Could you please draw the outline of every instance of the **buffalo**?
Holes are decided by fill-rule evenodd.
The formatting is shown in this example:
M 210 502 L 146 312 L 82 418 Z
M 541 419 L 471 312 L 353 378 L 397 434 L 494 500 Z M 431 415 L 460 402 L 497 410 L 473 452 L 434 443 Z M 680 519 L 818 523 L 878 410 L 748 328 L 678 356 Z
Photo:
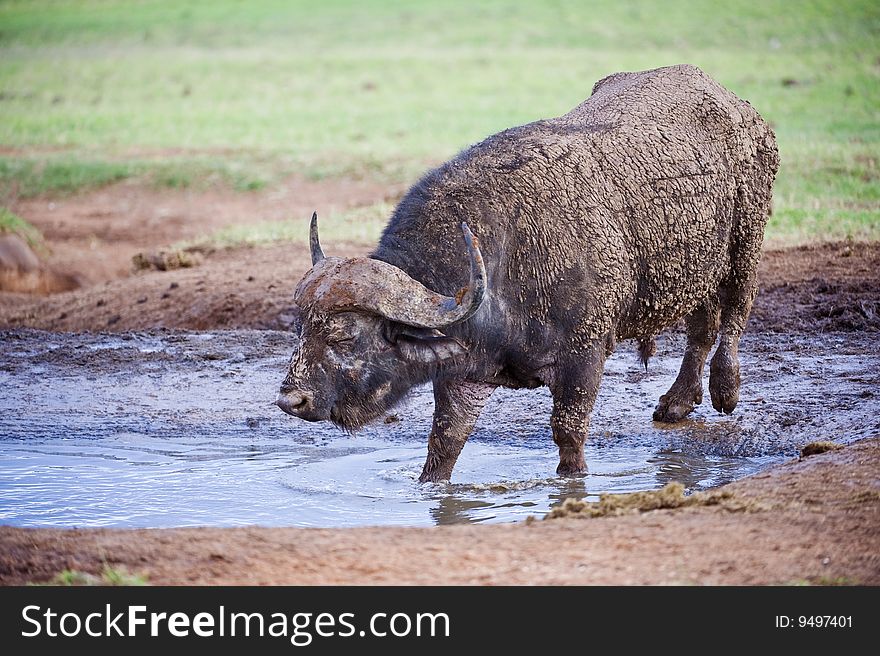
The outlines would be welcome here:
M 293 300 L 299 310 L 300 339 L 276 403 L 285 412 L 309 421 L 329 421 L 353 431 L 387 412 L 414 387 L 431 381 L 436 405 L 421 482 L 446 480 L 493 389 L 549 387 L 553 400 L 550 428 L 559 452 L 558 475 L 571 476 L 585 472 L 584 445 L 606 358 L 620 340 L 635 339 L 645 365 L 660 331 L 684 319 L 688 339 L 679 374 L 654 410 L 654 421 L 678 422 L 703 400 L 702 374 L 711 349 L 718 342 L 710 364 L 709 391 L 715 410 L 732 413 L 739 399 L 740 373 L 738 347 L 757 288 L 756 275 L 779 157 L 772 130 L 752 107 L 693 66 L 681 65 L 640 72 L 614 74 L 599 81 L 588 99 L 565 115 L 501 131 L 426 174 L 399 202 L 371 256 L 343 259 L 325 256 L 319 242 L 316 215 L 312 217 L 310 236 L 312 267 L 297 286 Z

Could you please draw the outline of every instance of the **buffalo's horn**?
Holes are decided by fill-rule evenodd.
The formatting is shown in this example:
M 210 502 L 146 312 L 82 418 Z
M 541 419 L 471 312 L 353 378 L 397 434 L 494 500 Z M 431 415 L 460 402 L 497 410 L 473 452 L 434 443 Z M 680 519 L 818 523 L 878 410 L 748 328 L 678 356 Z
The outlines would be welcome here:
M 327 258 L 327 264 L 310 271 L 296 288 L 295 302 L 302 307 L 311 306 L 321 307 L 326 312 L 337 312 L 354 310 L 372 312 L 397 322 L 414 327 L 441 329 L 465 321 L 477 312 L 486 294 L 486 272 L 478 241 L 464 222 L 461 226 L 468 252 L 470 273 L 468 285 L 462 288 L 453 296 L 446 296 L 430 289 L 398 267 L 381 260 L 370 258 Z
M 486 289 L 486 271 L 478 241 L 464 221 L 461 226 L 468 253 L 470 273 L 468 286 L 462 288 L 452 297 L 445 296 L 424 287 L 417 281 L 407 276 L 408 283 L 403 293 L 409 295 L 409 303 L 404 299 L 392 306 L 381 309 L 381 313 L 388 318 L 408 325 L 429 328 L 442 329 L 467 320 L 477 312 L 483 300 Z
M 325 257 L 320 245 L 318 232 L 317 219 L 318 219 L 316 210 L 311 217 L 310 228 L 310 245 L 312 265 L 315 265 Z
M 475 314 L 481 305 L 486 289 L 486 273 L 485 266 L 477 238 L 473 235 L 466 222 L 462 222 L 461 227 L 468 252 L 470 268 L 470 277 L 468 286 L 460 290 L 455 297 L 447 300 L 444 304 L 448 313 L 446 317 L 448 322 L 444 326 L 449 326 L 466 320 Z

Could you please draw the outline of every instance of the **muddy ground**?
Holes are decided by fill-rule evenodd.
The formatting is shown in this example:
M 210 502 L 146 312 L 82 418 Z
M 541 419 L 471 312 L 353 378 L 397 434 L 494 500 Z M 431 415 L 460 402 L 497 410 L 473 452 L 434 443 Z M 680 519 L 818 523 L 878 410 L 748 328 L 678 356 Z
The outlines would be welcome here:
M 647 371 L 624 344 L 607 362 L 585 449 L 589 475 L 573 479 L 556 478 L 557 457 L 549 426 L 552 403 L 548 390 L 497 390 L 488 401 L 449 483 L 418 485 L 434 405 L 430 386 L 420 386 L 382 419 L 351 436 L 326 422 L 308 423 L 289 417 L 272 404 L 297 338 L 291 332 L 243 330 L 199 332 L 51 333 L 21 329 L 0 334 L 0 436 L 0 523 L 44 528 L 227 526 L 343 527 L 377 525 L 419 526 L 520 521 L 531 515 L 543 516 L 565 499 L 655 489 L 675 480 L 692 492 L 734 481 L 796 454 L 809 442 L 823 440 L 847 443 L 880 434 L 880 351 L 854 333 L 832 333 L 806 338 L 790 334 L 746 335 L 742 343 L 743 384 L 738 412 L 724 417 L 704 403 L 685 422 L 672 426 L 650 421 L 654 405 L 675 378 L 683 347 L 683 335 L 662 336 Z
M 556 520 L 514 525 L 336 529 L 243 528 L 239 529 L 75 530 L 0 528 L 0 582 L 10 584 L 48 580 L 64 568 L 99 573 L 105 564 L 148 576 L 151 583 L 787 583 L 880 583 L 880 439 L 865 436 L 880 435 L 875 413 L 859 423 L 839 422 L 844 414 L 875 403 L 880 392 L 876 363 L 880 333 L 880 244 L 840 243 L 766 251 L 760 268 L 760 291 L 749 327 L 753 356 L 772 364 L 778 377 L 798 378 L 800 369 L 786 364 L 786 353 L 805 351 L 817 360 L 809 376 L 842 376 L 843 392 L 830 397 L 806 387 L 776 405 L 773 424 L 795 432 L 800 425 L 844 427 L 833 439 L 849 444 L 847 448 L 779 466 L 726 486 L 741 504 L 654 511 L 625 517 Z M 291 245 L 213 252 L 197 268 L 133 273 L 130 257 L 231 222 L 297 216 L 331 201 L 348 207 L 393 197 L 396 191 L 356 182 L 352 188 L 312 187 L 244 196 L 214 192 L 158 192 L 120 185 L 62 201 L 31 200 L 11 208 L 44 231 L 51 254 L 44 257 L 47 267 L 78 278 L 80 289 L 42 297 L 0 292 L 0 325 L 5 349 L 22 328 L 59 331 L 210 330 L 239 328 L 282 329 L 289 327 L 291 290 L 309 263 L 305 246 Z M 366 244 L 324 244 L 333 255 L 364 254 L 370 249 Z M 840 345 L 856 369 L 833 373 Z

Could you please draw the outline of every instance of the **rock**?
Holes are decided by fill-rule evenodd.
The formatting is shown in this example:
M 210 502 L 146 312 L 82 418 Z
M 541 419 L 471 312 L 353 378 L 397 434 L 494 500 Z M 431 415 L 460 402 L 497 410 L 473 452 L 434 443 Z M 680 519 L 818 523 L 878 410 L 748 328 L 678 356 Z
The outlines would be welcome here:
M 43 265 L 37 256 L 26 242 L 15 234 L 0 234 L 0 291 L 42 294 L 47 294 L 75 289 L 80 286 L 79 281 L 73 276 L 55 271 Z
M 39 259 L 26 242 L 16 235 L 12 234 L 0 235 L 0 272 L 6 272 L 15 271 L 19 273 L 25 273 L 37 271 L 40 267 Z

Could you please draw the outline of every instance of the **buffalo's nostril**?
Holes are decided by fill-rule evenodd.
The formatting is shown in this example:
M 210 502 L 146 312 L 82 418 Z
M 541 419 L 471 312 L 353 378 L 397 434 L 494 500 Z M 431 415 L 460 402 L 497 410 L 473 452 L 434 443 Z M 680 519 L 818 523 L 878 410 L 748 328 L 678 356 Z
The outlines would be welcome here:
M 308 402 L 308 398 L 304 395 L 289 395 L 289 402 L 290 406 L 294 409 L 299 409 L 304 407 Z
M 310 409 L 312 398 L 311 394 L 300 392 L 279 393 L 275 403 L 278 407 L 287 414 L 296 415 L 299 413 L 308 411 Z

